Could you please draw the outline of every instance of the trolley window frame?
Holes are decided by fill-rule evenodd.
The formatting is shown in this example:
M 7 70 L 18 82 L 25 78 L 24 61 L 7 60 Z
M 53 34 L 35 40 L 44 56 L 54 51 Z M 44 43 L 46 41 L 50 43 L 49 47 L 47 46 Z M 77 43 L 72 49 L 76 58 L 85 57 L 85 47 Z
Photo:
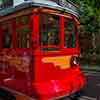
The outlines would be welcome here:
M 1 26 L 0 31 L 0 49 L 9 49 L 9 50 L 14 48 L 15 44 L 14 43 L 14 36 L 13 32 L 14 34 L 13 24 L 13 20 L 9 19 L 10 20 L 5 20 L 0 23 Z M 7 48 L 8 47 L 4 48 L 2 46 L 3 43 L 2 42 L 3 37 L 2 39 L 3 34 L 3 30 L 2 25 L 4 22 L 8 21 L 9 21 L 9 29 L 11 33 L 11 37 L 10 35 L 11 41 L 11 47 Z
M 24 13 L 18 16 L 17 16 L 15 12 L 14 15 L 16 15 L 13 19 L 12 15 L 13 17 L 13 13 L 10 18 L 10 15 L 8 15 L 7 20 L 11 20 L 12 26 L 14 28 L 10 28 L 12 29 L 12 39 L 13 47 L 8 49 L 12 49 L 22 50 L 26 49 L 24 50 L 29 49 L 34 49 L 33 46 L 31 37 L 34 32 L 30 32 L 29 41 L 30 41 L 29 46 L 29 48 L 16 48 L 16 42 L 15 38 L 16 34 L 16 29 L 15 24 L 16 26 L 16 22 L 15 18 L 21 16 L 28 15 L 29 16 L 30 28 L 31 31 L 34 31 L 33 26 L 34 26 L 35 29 L 34 20 L 33 18 L 32 21 L 34 22 L 31 23 L 31 19 L 32 15 L 34 18 L 34 15 L 37 15 L 39 18 L 39 14 L 43 13 L 46 14 L 52 14 L 57 15 L 61 17 L 61 21 L 62 25 L 61 27 L 63 27 L 64 26 L 62 22 L 63 22 L 64 18 L 65 17 L 74 21 L 76 26 L 76 47 L 75 48 L 64 48 L 64 45 L 61 44 L 64 44 L 64 40 L 63 39 L 59 40 L 61 41 L 60 46 L 60 51 L 66 51 L 66 49 L 69 51 L 69 49 L 73 49 L 78 48 L 78 30 L 77 32 L 79 24 L 78 19 L 74 16 L 70 14 L 61 12 L 62 11 L 53 10 L 45 8 L 44 8 L 39 11 L 39 8 L 33 8 L 33 11 L 35 12 L 32 12 L 25 14 Z M 33 50 L 39 53 L 40 52 L 42 52 L 38 49 L 41 47 L 37 44 L 36 50 Z M 39 31 L 39 27 L 37 26 L 36 25 L 37 30 L 35 31 L 38 36 Z M 0 19 L 0 23 L 6 21 L 6 15 L 2 22 Z M 0 27 L 0 38 L 2 35 L 2 30 Z M 40 19 L 36 18 L 38 19 L 37 22 L 38 24 L 39 22 L 39 20 Z M 0 44 L 2 44 L 1 38 L 0 40 Z M 32 24 L 33 24 L 32 28 L 31 25 Z M 49 51 L 45 51 L 43 52 L 47 52 Z M 2 49 L 1 45 L 0 48 Z M 19 14 L 21 12 L 20 10 Z M 60 33 L 61 35 L 63 34 L 61 33 Z M 49 52 L 51 52 L 50 50 Z M 54 50 L 53 52 L 55 52 Z
M 60 36 L 60 25 L 59 26 L 59 32 L 57 33 L 59 40 L 59 44 L 57 45 L 53 45 L 41 46 L 40 43 L 39 44 L 39 50 L 41 51 L 43 50 L 40 50 L 41 48 L 46 49 L 59 49 L 57 50 L 53 50 L 56 51 L 57 51 L 60 49 L 60 39 L 61 41 Z M 39 24 L 39 33 L 38 31 L 39 35 L 40 38 L 40 36 L 41 32 L 40 34 L 40 18 L 42 14 L 46 15 L 50 15 L 53 16 L 51 15 L 58 16 L 59 18 L 59 24 L 60 24 L 60 20 L 60 16 L 59 16 L 55 14 L 47 13 L 42 13 L 42 12 L 37 14 L 39 14 L 39 22 L 38 20 Z M 41 42 L 40 41 L 38 37 L 38 42 Z M 49 50 L 45 50 L 47 51 Z M 45 52 L 44 50 L 43 52 Z
M 19 51 L 22 50 L 22 51 L 31 49 L 32 45 L 31 47 L 31 30 L 30 17 L 31 14 L 27 14 L 19 16 L 18 16 L 14 18 L 9 18 L 8 20 L 4 20 L 4 21 L 0 22 L 1 25 L 3 25 L 1 23 L 5 22 L 5 21 L 9 21 L 10 23 L 11 39 L 11 41 L 12 47 L 8 48 L 2 48 L 2 30 L 3 32 L 2 27 L 0 29 L 0 42 L 1 46 L 0 44 L 0 49 L 10 49 L 8 50 L 13 49 L 15 49 Z M 28 33 L 29 35 L 29 47 L 27 48 L 18 48 L 17 45 L 17 36 L 16 38 L 17 32 L 17 28 L 19 28 L 19 29 L 23 27 L 26 26 L 27 27 L 28 25 L 30 32 Z M 24 25 L 22 24 L 17 27 L 16 24 L 16 18 L 22 17 L 23 16 L 28 16 L 28 23 L 30 24 L 22 26 Z M 8 16 L 9 16 L 9 15 L 8 14 Z M 5 15 L 5 17 L 6 17 L 6 16 Z
M 30 41 L 31 35 L 30 36 L 31 32 L 31 28 L 30 19 L 30 15 L 24 15 L 20 16 L 19 16 L 15 18 L 15 23 L 16 27 L 15 25 L 16 31 L 15 35 L 16 33 L 16 49 L 19 50 L 17 49 L 21 50 L 20 49 L 26 50 L 31 48 L 31 42 L 30 44 L 31 39 Z M 20 30 L 24 27 L 27 27 L 29 30 L 29 34 L 28 32 L 29 36 L 29 47 L 17 47 L 17 29 Z M 17 18 L 23 17 L 23 16 L 27 16 L 28 17 L 28 21 L 27 25 L 22 23 L 23 24 L 19 24 L 18 27 L 16 21 L 17 23 Z
M 39 52 L 43 52 L 46 53 L 46 51 L 49 55 L 50 52 L 52 52 L 50 53 L 58 51 L 59 53 L 59 51 L 66 52 L 66 50 L 70 52 L 70 50 L 78 51 L 75 49 L 79 47 L 78 44 L 78 28 L 79 24 L 78 19 L 73 16 L 73 15 L 65 13 L 63 14 L 64 13 L 59 14 L 61 13 L 50 12 L 46 12 L 49 10 L 46 11 L 46 10 L 43 11 L 41 11 L 37 13 L 34 14 L 37 14 L 40 18 L 40 14 L 47 14 L 56 15 L 60 17 L 60 27 L 63 27 L 61 28 L 60 29 L 60 43 L 59 47 L 55 46 L 40 46 L 39 44 L 38 49 Z M 75 47 L 69 48 L 65 48 L 64 45 L 64 18 L 66 18 L 74 22 L 75 22 L 75 28 L 76 32 L 75 30 L 75 34 L 76 38 L 75 36 L 76 40 Z M 41 51 L 40 48 L 42 47 L 46 48 L 44 47 L 49 48 L 54 47 L 55 48 L 59 48 L 59 50 L 54 51 L 48 51 L 49 50 L 45 51 Z M 39 33 L 39 26 L 38 28 L 38 32 L 36 33 Z M 39 24 L 39 19 L 38 22 Z M 38 40 L 39 42 L 39 37 Z

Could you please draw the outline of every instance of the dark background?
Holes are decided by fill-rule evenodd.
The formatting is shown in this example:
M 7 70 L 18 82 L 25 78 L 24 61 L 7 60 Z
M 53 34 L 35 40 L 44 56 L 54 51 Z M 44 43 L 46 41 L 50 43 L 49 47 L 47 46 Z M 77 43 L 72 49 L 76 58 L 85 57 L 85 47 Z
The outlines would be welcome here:
M 100 66 L 99 68 L 100 64 L 100 10 L 99 3 L 100 5 L 100 0 L 70 0 L 73 1 L 75 3 L 78 8 L 80 16 L 80 22 L 79 37 L 80 52 L 81 62 L 81 68 L 84 69 L 99 70 Z

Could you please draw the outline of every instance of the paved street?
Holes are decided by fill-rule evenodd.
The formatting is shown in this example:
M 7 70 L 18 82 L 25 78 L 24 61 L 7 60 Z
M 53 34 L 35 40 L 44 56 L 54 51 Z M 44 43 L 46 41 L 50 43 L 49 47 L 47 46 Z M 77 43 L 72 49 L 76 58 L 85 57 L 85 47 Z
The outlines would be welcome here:
M 81 96 L 77 98 L 72 99 L 66 98 L 63 100 L 100 100 L 100 72 L 91 71 L 87 72 L 89 71 L 86 71 L 84 72 L 87 78 L 87 84 L 80 94 L 81 94 Z
M 100 100 L 100 72 L 92 72 L 94 71 L 86 73 L 84 74 L 87 76 L 88 82 L 87 80 L 87 85 L 84 89 L 84 95 L 92 98 L 96 98 L 93 100 Z M 87 98 L 87 100 L 88 100 L 88 99 Z M 91 100 L 92 100 L 92 99 L 91 98 Z

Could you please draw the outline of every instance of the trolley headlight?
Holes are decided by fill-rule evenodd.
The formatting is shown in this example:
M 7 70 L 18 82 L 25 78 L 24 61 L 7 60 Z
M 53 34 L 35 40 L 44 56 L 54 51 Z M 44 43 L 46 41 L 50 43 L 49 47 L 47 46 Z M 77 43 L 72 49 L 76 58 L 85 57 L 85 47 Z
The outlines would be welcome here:
M 71 62 L 71 64 L 72 66 L 80 64 L 79 63 L 79 57 L 77 56 L 73 56 Z

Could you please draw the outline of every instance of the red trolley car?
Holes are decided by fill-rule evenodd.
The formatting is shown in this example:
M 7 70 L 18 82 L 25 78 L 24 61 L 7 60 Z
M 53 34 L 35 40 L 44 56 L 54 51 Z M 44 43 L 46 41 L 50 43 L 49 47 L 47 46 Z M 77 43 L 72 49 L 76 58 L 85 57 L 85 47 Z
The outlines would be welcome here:
M 67 95 L 67 96 L 73 93 L 74 93 L 84 86 L 85 82 L 85 78 L 83 74 L 80 70 L 79 59 L 78 33 L 78 29 L 79 25 L 77 9 L 75 5 L 72 3 L 68 1 L 60 0 L 22 0 L 24 1 L 19 4 L 8 3 L 4 3 L 1 5 L 0 14 L 0 94 L 2 99 L 7 100 L 14 100 L 16 97 L 16 100 L 31 100 L 31 98 L 36 100 L 40 100 L 57 99 Z

